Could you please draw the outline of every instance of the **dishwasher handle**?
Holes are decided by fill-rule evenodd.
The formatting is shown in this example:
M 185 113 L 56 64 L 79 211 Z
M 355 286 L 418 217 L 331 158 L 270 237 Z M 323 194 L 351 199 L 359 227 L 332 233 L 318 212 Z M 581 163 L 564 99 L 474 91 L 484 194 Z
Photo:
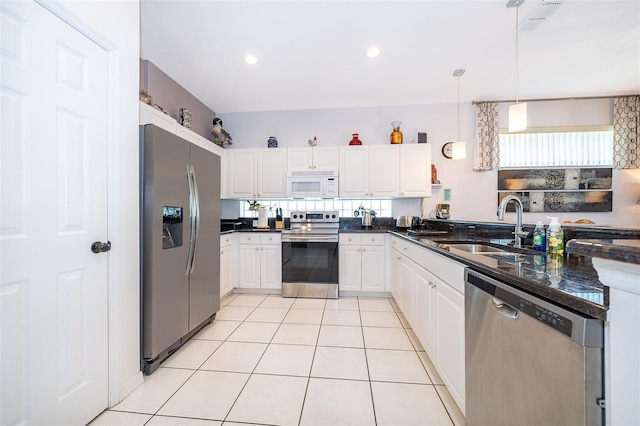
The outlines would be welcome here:
M 519 316 L 519 311 L 494 296 L 491 297 L 492 306 L 502 315 L 507 318 L 511 320 L 518 320 Z

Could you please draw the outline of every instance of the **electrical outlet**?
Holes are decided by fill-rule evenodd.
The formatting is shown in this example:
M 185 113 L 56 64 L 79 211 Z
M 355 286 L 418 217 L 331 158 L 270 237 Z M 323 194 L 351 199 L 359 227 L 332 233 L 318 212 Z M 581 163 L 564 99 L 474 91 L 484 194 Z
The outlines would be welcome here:
M 443 188 L 444 201 L 450 202 L 452 198 L 452 189 L 450 188 L 445 188 L 444 190 Z

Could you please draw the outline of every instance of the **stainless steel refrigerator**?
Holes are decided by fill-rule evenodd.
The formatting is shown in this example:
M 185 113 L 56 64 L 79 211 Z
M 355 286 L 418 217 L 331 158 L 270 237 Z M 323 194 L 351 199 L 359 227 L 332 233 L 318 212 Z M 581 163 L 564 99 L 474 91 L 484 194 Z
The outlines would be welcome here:
M 142 286 L 141 292 L 142 316 L 142 368 L 145 374 L 151 374 L 163 360 L 177 349 L 201 328 L 212 321 L 220 306 L 220 258 L 219 254 L 220 214 L 220 157 L 154 125 L 145 125 L 140 128 L 142 216 L 141 230 Z

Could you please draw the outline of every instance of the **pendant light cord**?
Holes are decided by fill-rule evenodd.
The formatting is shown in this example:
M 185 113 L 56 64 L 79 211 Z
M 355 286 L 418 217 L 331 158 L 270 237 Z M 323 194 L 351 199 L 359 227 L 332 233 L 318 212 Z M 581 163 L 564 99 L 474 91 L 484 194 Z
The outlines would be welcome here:
M 460 141 L 460 76 L 457 77 L 458 83 L 458 106 L 457 110 L 458 115 L 457 119 L 458 123 L 458 134 L 457 141 Z
M 519 36 L 519 10 L 520 2 L 518 1 L 516 8 L 516 104 L 518 103 L 519 93 Z

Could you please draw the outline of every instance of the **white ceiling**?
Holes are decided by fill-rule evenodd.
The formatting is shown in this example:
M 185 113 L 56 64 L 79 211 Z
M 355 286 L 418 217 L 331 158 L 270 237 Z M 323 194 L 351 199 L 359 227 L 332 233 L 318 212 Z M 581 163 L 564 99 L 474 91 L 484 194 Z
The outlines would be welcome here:
M 516 95 L 516 9 L 506 7 L 506 0 L 340 1 L 213 1 L 141 0 L 141 57 L 151 61 L 217 113 L 233 112 L 442 103 L 457 102 L 457 78 L 452 76 L 454 69 L 465 68 L 466 72 L 460 79 L 461 101 L 504 99 L 514 99 Z M 556 12 L 534 30 L 519 32 L 519 98 L 576 97 L 640 93 L 640 0 L 565 0 Z M 520 22 L 542 4 L 542 0 L 526 0 L 519 11 Z M 382 55 L 373 59 L 365 57 L 365 50 L 372 45 L 379 46 Z M 253 66 L 246 64 L 242 58 L 250 53 L 258 57 L 259 63 Z

